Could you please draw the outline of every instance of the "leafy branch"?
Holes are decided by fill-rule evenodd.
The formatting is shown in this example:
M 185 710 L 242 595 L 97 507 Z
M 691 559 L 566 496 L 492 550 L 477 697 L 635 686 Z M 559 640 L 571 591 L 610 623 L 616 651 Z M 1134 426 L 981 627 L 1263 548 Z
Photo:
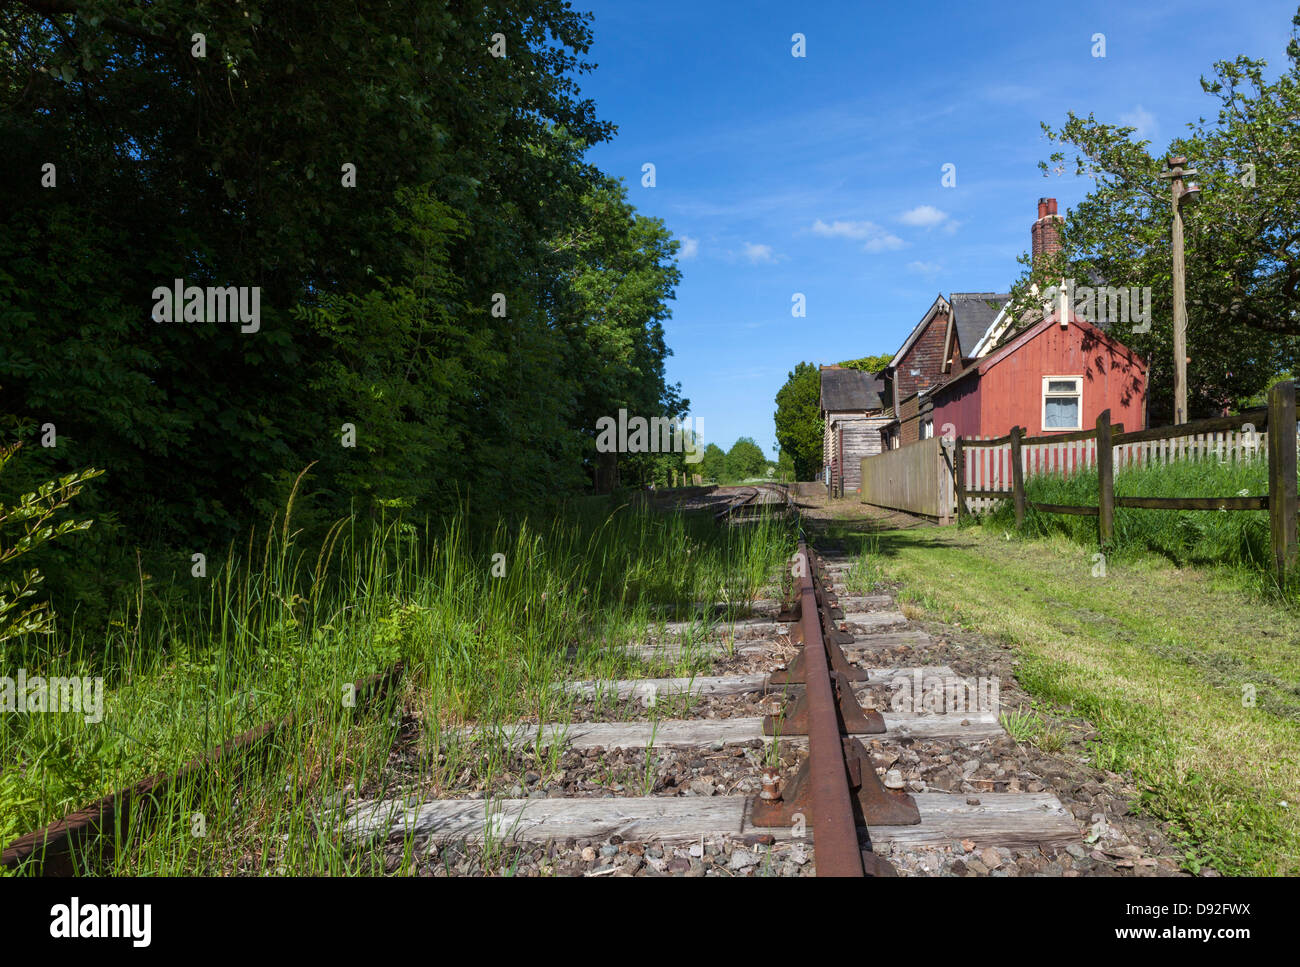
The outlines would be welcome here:
M 31 552 L 48 542 L 90 527 L 93 520 L 54 522 L 54 517 L 78 495 L 86 482 L 101 475 L 104 471 L 92 468 L 69 474 L 43 484 L 35 491 L 22 495 L 15 504 L 7 506 L 0 502 L 0 567 Z M 38 570 L 24 568 L 19 577 L 0 583 L 0 643 L 24 634 L 50 634 L 53 629 L 54 616 L 46 602 L 25 603 L 36 594 L 43 577 Z M 17 444 L 7 448 L 0 448 L 0 472 L 22 446 Z M 21 531 L 13 543 L 7 543 L 3 534 L 4 527 L 16 524 L 21 526 Z

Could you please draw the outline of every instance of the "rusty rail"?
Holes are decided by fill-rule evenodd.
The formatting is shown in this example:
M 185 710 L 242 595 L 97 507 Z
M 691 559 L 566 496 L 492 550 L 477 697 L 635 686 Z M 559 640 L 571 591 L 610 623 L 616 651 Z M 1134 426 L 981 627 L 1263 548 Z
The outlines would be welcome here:
M 840 733 L 838 709 L 822 635 L 821 618 L 814 584 L 811 559 L 805 542 L 800 540 L 798 555 L 802 566 L 798 587 L 804 645 L 808 716 L 809 765 L 815 829 L 814 852 L 818 876 L 863 877 L 864 871 Z
M 216 767 L 229 761 L 234 754 L 264 751 L 278 734 L 293 722 L 294 716 L 290 714 L 247 730 L 183 765 L 174 772 L 156 774 L 115 792 L 36 831 L 19 837 L 6 845 L 0 853 L 0 867 L 50 877 L 76 876 L 80 873 L 79 862 L 87 859 L 101 864 L 111 857 L 116 847 L 117 835 L 157 813 L 165 801 L 168 792 L 187 780 L 197 779 Z M 399 662 L 385 671 L 365 677 L 352 684 L 358 708 L 384 695 L 403 673 L 404 665 Z
M 741 509 L 752 504 L 761 491 L 757 488 L 750 488 L 750 492 L 739 495 L 737 499 L 729 503 L 714 515 L 715 521 L 729 520 Z
M 887 789 L 876 773 L 872 757 L 858 736 L 886 732 L 886 723 L 878 711 L 860 708 L 851 683 L 868 679 L 863 669 L 850 665 L 839 645 L 849 635 L 835 629 L 833 621 L 838 609 L 818 577 L 816 557 L 801 537 L 797 556 L 795 600 L 790 617 L 800 622 L 794 633 L 803 643 L 799 657 L 785 669 L 768 676 L 770 686 L 802 685 L 804 694 L 778 716 L 765 717 L 764 733 L 808 736 L 809 756 L 787 784 L 773 768 L 763 776 L 763 791 L 750 802 L 749 821 L 756 827 L 782 827 L 796 823 L 801 815 L 813 829 L 818 876 L 894 876 L 898 873 L 888 861 L 858 844 L 860 827 L 916 825 L 922 820 L 916 803 L 909 794 Z

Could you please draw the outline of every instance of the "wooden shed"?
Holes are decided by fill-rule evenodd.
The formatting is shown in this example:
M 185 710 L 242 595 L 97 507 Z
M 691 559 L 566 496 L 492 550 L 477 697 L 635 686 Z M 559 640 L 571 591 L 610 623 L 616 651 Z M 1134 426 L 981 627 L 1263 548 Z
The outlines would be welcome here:
M 893 414 L 882 403 L 883 380 L 873 374 L 837 366 L 821 366 L 820 410 L 824 428 L 823 461 L 827 485 L 832 497 L 860 491 L 861 458 L 879 453 L 881 448 L 881 428 L 892 422 Z

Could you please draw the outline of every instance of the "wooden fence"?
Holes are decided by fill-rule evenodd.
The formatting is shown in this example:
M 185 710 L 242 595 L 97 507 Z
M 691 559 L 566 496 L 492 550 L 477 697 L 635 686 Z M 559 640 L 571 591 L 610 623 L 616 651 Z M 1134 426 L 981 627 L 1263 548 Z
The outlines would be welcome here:
M 1216 458 L 1224 463 L 1262 458 L 1267 452 L 1268 433 L 1260 428 L 1267 424 L 1268 408 L 1261 408 L 1233 416 L 1170 427 L 1125 433 L 1122 424 L 1111 425 L 1114 469 L 1166 464 L 1179 460 Z M 967 507 L 972 514 L 992 510 L 1001 499 L 1011 499 L 1014 487 L 1011 459 L 1011 435 L 999 438 L 963 437 L 959 443 L 965 456 L 963 485 L 967 496 Z M 1096 430 L 1039 437 L 1021 438 L 1022 474 L 1026 478 L 1043 473 L 1070 473 L 1096 467 Z
M 955 443 L 954 472 L 960 472 L 963 477 L 956 489 L 966 495 L 965 510 L 972 513 L 981 513 L 993 510 L 1001 501 L 1014 497 L 1015 479 L 1012 462 L 1012 435 L 998 438 L 976 437 L 961 437 Z M 1042 473 L 1070 473 L 1096 467 L 1096 449 L 1095 430 L 1050 436 L 1021 439 L 1021 476 L 1026 477 Z M 1122 432 L 1122 423 L 1112 429 Z
M 932 438 L 862 459 L 862 502 L 922 515 L 947 523 L 962 515 L 989 511 L 1005 499 L 1014 502 L 1017 524 L 1022 523 L 1027 505 L 1024 481 L 1035 474 L 1097 469 L 1099 497 L 1097 506 L 1033 504 L 1036 511 L 1097 517 L 1099 542 L 1104 547 L 1112 541 L 1115 507 L 1173 510 L 1269 510 L 1275 571 L 1281 576 L 1297 568 L 1297 453 L 1296 382 L 1277 383 L 1270 392 L 1269 406 L 1226 417 L 1129 432 L 1109 423 L 1109 410 L 1100 415 L 1095 429 L 1028 438 L 1018 426 L 1002 438 Z M 1268 495 L 1182 498 L 1117 497 L 1114 493 L 1114 471 L 1140 466 L 1157 466 L 1188 459 L 1249 460 L 1268 458 Z
M 861 490 L 863 502 L 934 518 L 944 524 L 952 522 L 955 505 L 949 451 L 952 444 L 940 438 L 929 438 L 906 446 L 861 459 Z
M 1027 504 L 1023 480 L 1037 472 L 1066 472 L 1095 467 L 1098 473 L 1099 498 L 1097 506 L 1033 505 L 1040 512 L 1098 516 L 1099 543 L 1104 547 L 1113 539 L 1113 519 L 1115 507 L 1173 510 L 1269 510 L 1275 571 L 1281 578 L 1297 567 L 1297 455 L 1296 382 L 1277 383 L 1270 392 L 1269 406 L 1232 416 L 1125 433 L 1120 426 L 1111 426 L 1108 410 L 1099 417 L 1096 429 L 1053 436 L 1026 438 L 1018 426 L 1006 437 L 993 440 L 955 439 L 952 465 L 957 515 L 982 512 L 1001 500 L 1012 499 L 1018 524 L 1022 524 Z M 1113 485 L 1114 470 L 1197 458 L 1239 461 L 1268 455 L 1269 487 L 1268 495 L 1183 498 L 1116 497 Z

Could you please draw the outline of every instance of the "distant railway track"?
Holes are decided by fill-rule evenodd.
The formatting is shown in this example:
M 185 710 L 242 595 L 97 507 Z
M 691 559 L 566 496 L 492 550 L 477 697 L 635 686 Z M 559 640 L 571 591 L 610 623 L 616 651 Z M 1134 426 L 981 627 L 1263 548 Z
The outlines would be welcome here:
M 781 504 L 786 511 L 797 514 L 797 509 L 790 496 L 788 486 L 779 484 L 760 484 L 743 488 L 732 495 L 727 505 L 715 513 L 715 520 L 743 518 L 747 512 L 763 512 L 772 504 Z

